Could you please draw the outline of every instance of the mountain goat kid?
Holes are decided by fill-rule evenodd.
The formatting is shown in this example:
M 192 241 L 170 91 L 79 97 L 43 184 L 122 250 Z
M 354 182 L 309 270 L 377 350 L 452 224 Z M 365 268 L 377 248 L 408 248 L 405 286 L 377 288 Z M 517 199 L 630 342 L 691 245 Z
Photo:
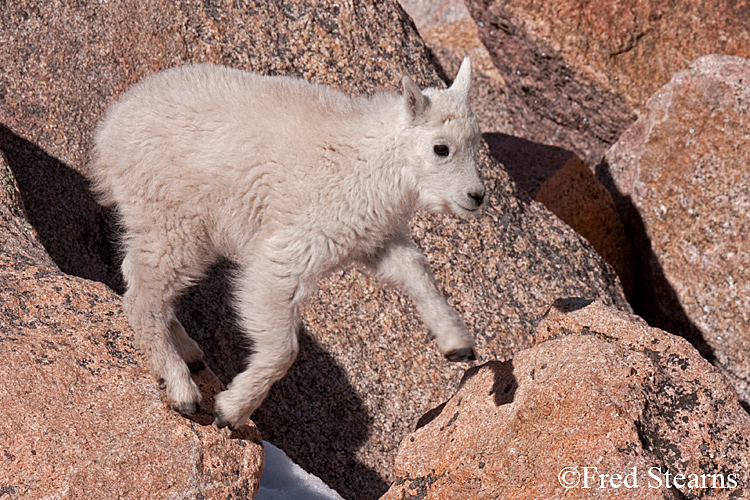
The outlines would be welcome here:
M 240 427 L 262 402 L 273 383 L 284 376 L 298 353 L 297 331 L 302 308 L 323 275 L 354 261 L 364 263 L 378 277 L 407 291 L 441 351 L 451 362 L 474 359 L 473 338 L 439 291 L 423 257 L 410 242 L 408 223 L 417 208 L 468 214 L 480 209 L 485 191 L 474 162 L 481 135 L 468 101 L 471 68 L 467 57 L 450 89 L 421 89 L 408 77 L 403 78 L 403 93 L 352 98 L 330 88 L 287 77 L 268 77 L 210 64 L 178 67 L 154 74 L 129 90 L 110 108 L 95 132 L 90 178 L 103 204 L 116 205 L 125 232 L 122 270 L 127 286 L 123 304 L 137 341 L 173 408 L 185 414 L 196 413 L 201 396 L 189 373 L 203 368 L 203 352 L 187 334 L 173 312 L 177 297 L 222 255 L 238 264 L 235 302 L 241 327 L 253 345 L 246 367 L 215 400 L 216 425 Z

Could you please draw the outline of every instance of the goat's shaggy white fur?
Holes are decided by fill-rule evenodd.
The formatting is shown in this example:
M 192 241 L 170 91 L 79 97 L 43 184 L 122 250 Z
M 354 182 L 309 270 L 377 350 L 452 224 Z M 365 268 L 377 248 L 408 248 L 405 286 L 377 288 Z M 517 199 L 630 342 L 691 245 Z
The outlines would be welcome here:
M 287 77 L 268 77 L 214 65 L 183 66 L 160 72 L 136 85 L 111 107 L 96 131 L 90 175 L 102 201 L 117 206 L 125 231 L 123 273 L 128 286 L 123 303 L 139 347 L 144 351 L 153 374 L 164 383 L 171 406 L 184 413 L 194 413 L 201 396 L 188 370 L 202 365 L 203 353 L 174 316 L 175 298 L 221 255 L 239 264 L 236 295 L 240 325 L 254 346 L 246 367 L 216 399 L 216 424 L 240 426 L 262 402 L 272 384 L 285 374 L 298 353 L 297 331 L 301 308 L 323 274 L 356 260 L 365 263 L 377 276 L 408 291 L 441 352 L 452 360 L 473 359 L 473 338 L 438 290 L 422 255 L 409 243 L 408 222 L 418 208 L 466 213 L 478 211 L 485 193 L 474 161 L 481 135 L 467 99 L 470 82 L 470 61 L 466 58 L 450 90 L 420 89 L 407 77 L 403 79 L 403 94 L 382 94 L 369 97 L 349 97 L 330 88 Z

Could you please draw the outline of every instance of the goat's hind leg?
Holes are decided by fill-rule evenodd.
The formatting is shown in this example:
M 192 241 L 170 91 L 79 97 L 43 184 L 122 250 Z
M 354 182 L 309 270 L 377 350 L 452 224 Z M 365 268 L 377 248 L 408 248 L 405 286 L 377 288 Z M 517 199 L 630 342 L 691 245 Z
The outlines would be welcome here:
M 204 354 L 202 350 L 196 342 L 188 336 L 184 328 L 177 318 L 173 318 L 169 325 L 169 329 L 172 341 L 176 349 L 187 365 L 191 373 L 196 373 L 206 368 L 205 362 L 203 360 Z
M 166 393 L 170 406 L 182 414 L 196 414 L 201 397 L 198 387 L 191 378 L 188 363 L 195 364 L 202 363 L 202 352 L 195 342 L 190 339 L 175 316 L 173 303 L 188 281 L 169 258 L 165 258 L 166 252 L 158 252 L 153 241 L 140 246 L 131 240 L 123 265 L 123 273 L 128 284 L 124 299 L 124 306 L 138 346 L 144 353 L 152 373 Z

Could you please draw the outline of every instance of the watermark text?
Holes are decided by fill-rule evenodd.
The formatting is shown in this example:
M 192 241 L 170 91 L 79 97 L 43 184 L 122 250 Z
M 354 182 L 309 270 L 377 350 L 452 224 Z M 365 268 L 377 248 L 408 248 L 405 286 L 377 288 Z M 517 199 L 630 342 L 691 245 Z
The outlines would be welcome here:
M 621 488 L 632 489 L 643 487 L 653 488 L 700 489 L 733 489 L 738 487 L 737 474 L 732 473 L 698 474 L 693 473 L 689 474 L 673 473 L 660 467 L 649 467 L 646 477 L 639 475 L 637 466 L 625 472 L 609 473 L 600 471 L 598 467 L 588 467 L 570 466 L 562 469 L 558 475 L 559 484 L 567 489 L 573 488 L 592 489 L 617 489 Z

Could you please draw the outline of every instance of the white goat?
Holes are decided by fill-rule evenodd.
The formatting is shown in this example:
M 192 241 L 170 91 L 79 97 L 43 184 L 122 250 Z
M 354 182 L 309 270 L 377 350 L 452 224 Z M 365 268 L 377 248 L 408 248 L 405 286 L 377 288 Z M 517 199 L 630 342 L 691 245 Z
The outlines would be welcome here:
M 416 208 L 465 214 L 478 211 L 485 194 L 474 160 L 480 141 L 480 131 L 468 102 L 471 63 L 467 57 L 449 90 L 421 89 L 408 77 L 403 77 L 403 94 L 381 94 L 370 97 L 349 97 L 333 89 L 287 77 L 268 77 L 214 65 L 183 66 L 157 73 L 131 88 L 111 107 L 96 130 L 90 176 L 103 203 L 116 204 L 125 230 L 123 273 L 128 286 L 123 303 L 137 341 L 174 409 L 186 414 L 197 412 L 200 394 L 189 373 L 203 368 L 203 353 L 174 316 L 175 299 L 221 255 L 238 263 L 236 302 L 241 328 L 253 343 L 247 366 L 216 399 L 215 416 L 218 426 L 240 426 L 263 401 L 273 383 L 283 377 L 298 353 L 297 330 L 302 307 L 322 276 L 355 260 L 364 263 L 379 277 L 408 291 L 439 349 L 451 362 L 474 359 L 473 338 L 439 291 L 422 255 L 410 243 L 407 225 Z

